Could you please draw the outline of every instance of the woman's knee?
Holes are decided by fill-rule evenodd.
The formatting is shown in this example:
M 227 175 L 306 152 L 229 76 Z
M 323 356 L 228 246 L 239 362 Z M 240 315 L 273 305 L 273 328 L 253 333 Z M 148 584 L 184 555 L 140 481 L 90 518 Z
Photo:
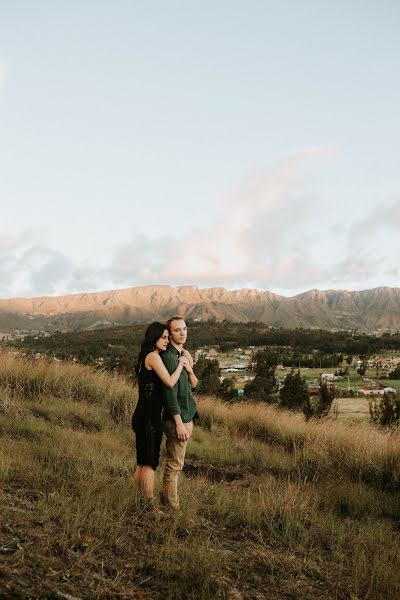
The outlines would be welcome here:
M 148 465 L 143 465 L 141 470 L 141 474 L 144 475 L 154 474 L 155 470 L 152 466 Z

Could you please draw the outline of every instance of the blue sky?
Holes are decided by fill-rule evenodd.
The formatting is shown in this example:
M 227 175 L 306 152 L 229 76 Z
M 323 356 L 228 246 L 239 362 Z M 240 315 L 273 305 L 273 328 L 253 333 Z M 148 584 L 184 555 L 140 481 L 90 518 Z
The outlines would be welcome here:
M 290 295 L 312 288 L 363 289 L 382 285 L 399 286 L 400 216 L 400 77 L 400 5 L 396 2 L 302 0 L 254 1 L 153 2 L 84 0 L 30 2 L 16 0 L 1 9 L 0 36 L 0 297 L 60 294 L 151 284 L 252 287 Z

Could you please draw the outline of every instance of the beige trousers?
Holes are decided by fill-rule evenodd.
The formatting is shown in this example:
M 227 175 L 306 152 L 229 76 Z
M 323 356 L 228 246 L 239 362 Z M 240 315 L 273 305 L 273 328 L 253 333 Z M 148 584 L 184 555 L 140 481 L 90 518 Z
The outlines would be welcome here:
M 166 505 L 175 508 L 179 508 L 178 487 L 178 481 L 180 473 L 183 468 L 187 444 L 189 442 L 179 440 L 177 436 L 175 423 L 173 420 L 169 420 L 164 423 L 164 430 L 166 437 L 166 460 L 163 478 L 163 498 Z M 190 439 L 193 429 L 193 421 L 184 424 Z

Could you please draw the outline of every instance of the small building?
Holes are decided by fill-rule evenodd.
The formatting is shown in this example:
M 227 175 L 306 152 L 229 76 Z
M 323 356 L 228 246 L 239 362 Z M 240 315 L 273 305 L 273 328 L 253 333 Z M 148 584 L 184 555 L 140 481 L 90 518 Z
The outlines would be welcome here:
M 321 374 L 321 380 L 328 381 L 334 381 L 335 379 L 335 375 L 332 373 L 325 373 Z
M 0 340 L 5 340 L 9 341 L 12 340 L 12 334 L 8 333 L 0 333 Z
M 214 348 L 210 348 L 207 353 L 207 357 L 217 357 L 219 353 L 218 354 L 218 350 Z
M 375 385 L 371 385 L 373 386 L 366 386 L 360 387 L 360 390 L 359 390 L 362 395 L 369 396 L 379 395 L 383 396 L 385 392 L 385 388 Z

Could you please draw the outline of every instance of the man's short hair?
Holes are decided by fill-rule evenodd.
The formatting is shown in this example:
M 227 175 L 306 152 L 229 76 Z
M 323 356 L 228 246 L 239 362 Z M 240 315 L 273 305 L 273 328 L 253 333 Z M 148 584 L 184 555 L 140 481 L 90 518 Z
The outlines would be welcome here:
M 165 325 L 169 332 L 171 332 L 171 325 L 173 321 L 178 320 L 185 320 L 183 316 L 177 315 L 170 317 L 167 321 Z

